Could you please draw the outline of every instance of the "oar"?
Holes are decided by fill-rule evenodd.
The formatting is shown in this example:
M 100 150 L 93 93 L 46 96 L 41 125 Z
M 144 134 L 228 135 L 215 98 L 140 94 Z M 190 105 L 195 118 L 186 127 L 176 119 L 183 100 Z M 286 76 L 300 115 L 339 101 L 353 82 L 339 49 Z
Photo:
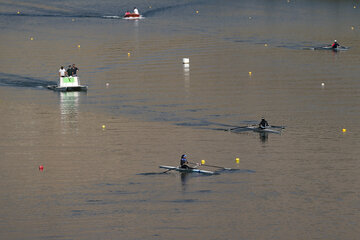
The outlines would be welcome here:
M 285 126 L 280 126 L 279 126 L 272 125 L 268 127 L 275 128 L 285 129 Z
M 231 170 L 231 168 L 227 168 L 219 166 L 211 165 L 204 164 L 200 164 L 201 166 L 205 166 L 218 168 L 226 170 Z M 196 163 L 190 163 L 193 164 L 198 164 Z
M 237 127 L 229 129 L 229 131 L 231 131 L 237 129 L 243 128 L 247 128 L 249 126 L 240 126 L 238 127 Z
M 165 171 L 162 173 L 166 173 L 174 169 L 169 169 Z
M 204 166 L 205 166 L 218 168 L 226 170 L 231 170 L 231 168 L 227 168 L 219 166 L 214 165 L 200 164 Z
M 189 164 L 197 165 L 198 166 L 202 164 L 190 162 L 186 162 Z

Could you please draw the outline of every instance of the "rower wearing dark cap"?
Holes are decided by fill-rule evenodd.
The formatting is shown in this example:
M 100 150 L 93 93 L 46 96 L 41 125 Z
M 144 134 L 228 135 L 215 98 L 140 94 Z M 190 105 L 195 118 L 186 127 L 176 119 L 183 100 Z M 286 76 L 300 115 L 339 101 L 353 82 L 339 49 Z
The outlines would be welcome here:
M 187 161 L 187 157 L 186 154 L 183 154 L 181 157 L 180 163 L 180 167 L 183 168 L 187 169 L 192 168 L 187 165 L 188 164 L 190 163 Z
M 262 117 L 261 122 L 259 124 L 259 128 L 265 129 L 265 128 L 269 126 L 268 122 L 266 121 L 264 117 Z

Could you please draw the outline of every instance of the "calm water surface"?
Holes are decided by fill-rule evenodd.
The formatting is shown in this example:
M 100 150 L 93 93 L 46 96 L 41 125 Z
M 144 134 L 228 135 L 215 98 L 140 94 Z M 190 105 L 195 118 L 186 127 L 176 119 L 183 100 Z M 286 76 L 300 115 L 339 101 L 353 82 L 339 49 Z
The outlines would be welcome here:
M 91 0 L 50 2 L 42 0 L 17 1 L 0 0 L 0 191 L 0 239 L 255 239 L 327 239 L 356 240 L 360 234 L 359 154 L 360 88 L 359 73 L 360 57 L 360 4 L 356 1 L 232 1 L 177 1 L 167 0 L 99 1 Z M 58 68 L 73 63 L 79 66 L 81 82 L 89 86 L 88 93 L 58 93 L 47 90 L 45 86 L 56 83 Z M 210 176 L 170 172 L 164 175 L 158 165 L 176 165 L 184 152 L 193 163 L 205 160 L 207 164 L 229 167 L 237 170 Z M 254 132 L 231 133 L 225 130 L 230 127 L 256 123 L 263 115 L 271 124 L 287 126 L 281 134 L 260 135 Z M 339 52 L 306 50 L 331 43 L 335 38 L 350 50 Z M 121 20 L 122 13 L 137 6 L 145 18 L 138 21 Z M 191 58 L 189 67 L 181 64 L 184 57 Z M 44 165 L 44 171 L 37 170 L 39 165 Z

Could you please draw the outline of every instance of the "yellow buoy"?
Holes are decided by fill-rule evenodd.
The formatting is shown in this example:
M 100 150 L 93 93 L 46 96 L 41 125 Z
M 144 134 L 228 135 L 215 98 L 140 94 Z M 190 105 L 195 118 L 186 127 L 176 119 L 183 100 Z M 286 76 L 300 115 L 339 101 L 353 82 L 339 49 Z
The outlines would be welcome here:
M 351 30 L 354 30 L 355 29 L 354 26 L 351 26 Z
M 342 130 L 342 132 L 346 133 L 344 132 L 348 131 L 344 128 Z
M 269 46 L 267 45 L 269 44 L 264 44 L 265 47 Z
M 107 127 L 104 125 L 102 125 L 102 128 L 105 129 Z
M 82 46 L 78 45 L 77 47 L 80 48 Z
M 128 56 L 129 58 L 131 54 L 129 53 L 131 52 L 128 52 Z
M 353 8 L 355 9 L 356 8 L 355 4 Z
M 32 37 L 29 39 L 32 41 L 35 39 Z
M 205 164 L 205 160 L 201 160 L 201 163 L 202 165 Z
M 249 76 L 253 75 L 252 74 L 252 72 L 249 72 Z
M 20 11 L 17 11 L 17 14 L 20 14 Z
M 199 12 L 197 9 L 196 13 L 198 14 Z
M 240 160 L 239 158 L 236 158 L 236 163 L 239 164 Z

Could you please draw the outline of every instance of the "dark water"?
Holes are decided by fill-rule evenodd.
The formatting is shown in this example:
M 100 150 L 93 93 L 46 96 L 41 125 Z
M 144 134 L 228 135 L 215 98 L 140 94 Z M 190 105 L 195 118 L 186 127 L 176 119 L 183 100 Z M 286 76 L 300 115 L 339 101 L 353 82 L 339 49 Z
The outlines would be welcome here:
M 113 1 L 6 1 L 0 1 L 0 124 L 1 128 L 0 145 L 0 239 L 288 239 L 358 239 L 360 218 L 359 177 L 359 147 L 360 96 L 359 67 L 360 6 L 358 1 L 170 1 Z M 58 93 L 47 90 L 45 86 L 57 83 L 58 68 L 73 63 L 79 67 L 81 83 L 89 86 L 88 93 Z M 184 152 L 193 163 L 205 160 L 207 164 L 238 169 L 211 176 L 170 172 L 163 174 L 158 165 L 176 165 Z M 231 127 L 257 123 L 263 115 L 271 124 L 287 126 L 280 134 L 261 134 L 249 131 L 236 133 L 223 131 Z M 329 44 L 335 39 L 351 49 L 342 52 L 308 50 Z M 136 6 L 145 18 L 138 21 L 122 20 L 122 14 Z M 190 58 L 190 66 L 182 65 L 183 57 Z M 37 170 L 39 165 L 44 165 L 44 171 Z

